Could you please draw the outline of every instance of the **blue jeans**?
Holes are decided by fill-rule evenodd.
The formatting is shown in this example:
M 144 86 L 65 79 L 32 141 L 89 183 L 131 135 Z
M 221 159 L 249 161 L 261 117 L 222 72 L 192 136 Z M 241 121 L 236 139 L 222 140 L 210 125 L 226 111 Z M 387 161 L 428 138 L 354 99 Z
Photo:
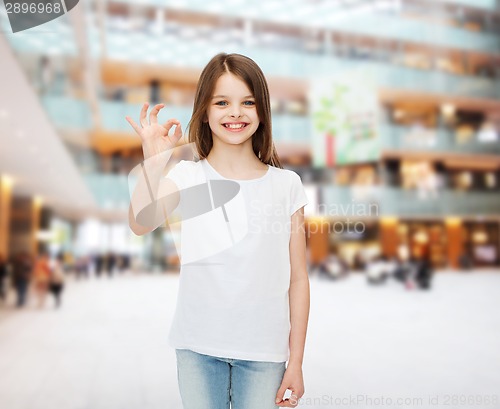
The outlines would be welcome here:
M 176 349 L 177 369 L 179 389 L 184 409 L 229 409 L 231 404 L 231 409 L 276 409 L 275 399 L 286 369 L 286 362 L 269 362 L 244 360 L 216 357 L 202 354 L 186 349 Z

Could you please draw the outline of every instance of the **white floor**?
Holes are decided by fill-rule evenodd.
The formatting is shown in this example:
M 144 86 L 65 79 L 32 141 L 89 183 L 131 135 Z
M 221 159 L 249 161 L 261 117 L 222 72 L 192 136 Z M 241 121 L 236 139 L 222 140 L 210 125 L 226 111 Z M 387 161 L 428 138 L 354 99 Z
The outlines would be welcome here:
M 468 274 L 444 273 L 436 274 L 431 291 L 407 291 L 394 281 L 380 287 L 368 287 L 362 275 L 355 275 L 341 282 L 327 282 L 311 276 L 311 308 L 304 367 L 305 393 L 298 407 L 380 408 L 500 408 L 500 271 Z M 136 275 L 68 282 L 62 309 L 57 312 L 49 301 L 45 309 L 39 310 L 32 306 L 20 311 L 8 306 L 0 306 L 0 408 L 9 409 L 180 409 L 174 350 L 168 346 L 166 340 L 174 308 L 178 282 L 175 274 L 161 275 Z

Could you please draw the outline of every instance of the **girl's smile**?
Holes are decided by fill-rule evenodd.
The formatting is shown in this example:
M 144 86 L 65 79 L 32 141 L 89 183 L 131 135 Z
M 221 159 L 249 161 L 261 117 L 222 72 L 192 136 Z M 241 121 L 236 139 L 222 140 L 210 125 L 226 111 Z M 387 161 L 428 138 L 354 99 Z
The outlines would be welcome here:
M 244 128 L 248 126 L 248 123 L 240 122 L 235 122 L 233 123 L 226 123 L 222 125 L 229 131 L 232 132 L 241 132 Z

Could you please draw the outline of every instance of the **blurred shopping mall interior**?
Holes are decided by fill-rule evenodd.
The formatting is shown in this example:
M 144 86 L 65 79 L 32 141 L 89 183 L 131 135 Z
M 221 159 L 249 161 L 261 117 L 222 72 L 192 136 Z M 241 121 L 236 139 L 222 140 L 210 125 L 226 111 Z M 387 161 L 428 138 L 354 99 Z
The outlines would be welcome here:
M 12 33 L 7 12 L 2 4 L 0 47 L 1 70 L 0 119 L 0 254 L 8 258 L 19 252 L 64 254 L 67 260 L 115 255 L 135 269 L 161 271 L 177 268 L 179 263 L 173 238 L 180 233 L 174 228 L 159 228 L 150 234 L 138 237 L 128 229 L 129 172 L 143 160 L 140 139 L 124 118 L 128 115 L 137 121 L 143 102 L 167 104 L 159 117 L 161 123 L 175 116 L 185 128 L 191 116 L 196 84 L 202 68 L 217 52 L 236 52 L 249 56 L 259 64 L 267 78 L 271 95 L 273 138 L 282 164 L 300 175 L 310 201 L 305 209 L 309 266 L 316 266 L 333 256 L 349 269 L 362 271 L 367 262 L 382 257 L 404 259 L 427 257 L 435 269 L 500 268 L 500 2 L 496 0 L 291 0 L 244 1 L 218 2 L 194 0 L 82 0 L 78 6 L 59 18 L 34 28 Z
M 115 409 L 181 408 L 174 351 L 166 346 L 179 286 L 178 225 L 163 226 L 139 237 L 128 228 L 129 190 L 136 180 L 129 173 L 143 161 L 142 142 L 124 117 L 138 121 L 142 103 L 165 103 L 158 122 L 178 118 L 184 131 L 191 117 L 197 80 L 204 66 L 219 52 L 246 54 L 259 65 L 267 78 L 271 99 L 273 139 L 283 167 L 299 173 L 309 201 L 305 209 L 308 272 L 310 276 L 310 309 L 304 358 L 305 407 L 379 408 L 381 395 L 394 401 L 386 406 L 403 408 L 498 407 L 500 320 L 498 290 L 500 266 L 500 0 L 79 0 L 65 0 L 65 14 L 44 23 L 16 32 L 11 15 L 0 1 L 0 406 L 9 409 Z M 184 139 L 171 160 L 195 160 Z M 39 278 L 48 271 L 47 251 L 59 290 Z

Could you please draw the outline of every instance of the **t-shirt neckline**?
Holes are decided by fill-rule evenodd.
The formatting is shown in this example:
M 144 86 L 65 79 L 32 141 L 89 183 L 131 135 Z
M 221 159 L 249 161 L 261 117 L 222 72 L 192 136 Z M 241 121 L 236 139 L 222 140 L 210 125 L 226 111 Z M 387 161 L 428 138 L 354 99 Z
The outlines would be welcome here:
M 254 182 L 259 181 L 264 179 L 270 174 L 271 170 L 271 166 L 267 165 L 268 169 L 266 173 L 262 176 L 258 178 L 250 179 L 233 179 L 227 178 L 223 176 L 217 171 L 213 167 L 208 161 L 205 157 L 202 161 L 204 163 L 217 175 L 221 178 L 225 180 L 234 181 L 239 183 L 244 182 L 242 183 L 249 182 Z

